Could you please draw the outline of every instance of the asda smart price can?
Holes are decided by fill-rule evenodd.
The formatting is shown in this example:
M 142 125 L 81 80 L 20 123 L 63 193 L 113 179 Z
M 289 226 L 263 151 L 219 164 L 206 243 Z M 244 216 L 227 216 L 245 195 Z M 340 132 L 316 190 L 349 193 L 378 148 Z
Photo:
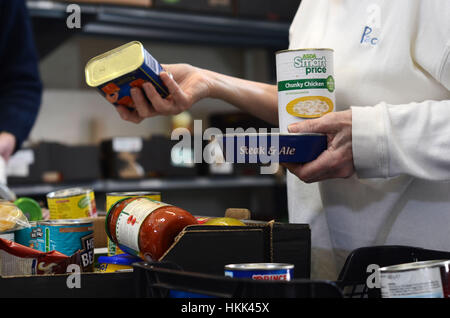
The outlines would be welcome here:
M 318 118 L 330 112 L 335 111 L 335 91 L 333 49 L 300 49 L 298 50 L 284 50 L 276 53 L 276 63 L 278 94 L 278 102 L 280 133 L 288 133 L 288 125 L 307 119 Z
M 450 260 L 434 260 L 432 261 L 426 261 L 403 264 L 385 267 L 379 269 L 379 276 L 381 287 L 381 293 L 383 298 L 450 298 Z
M 274 263 L 244 263 L 242 264 L 231 264 L 225 265 L 225 276 L 236 278 L 247 278 L 255 280 L 266 280 L 287 281 L 291 280 L 293 276 L 294 264 Z

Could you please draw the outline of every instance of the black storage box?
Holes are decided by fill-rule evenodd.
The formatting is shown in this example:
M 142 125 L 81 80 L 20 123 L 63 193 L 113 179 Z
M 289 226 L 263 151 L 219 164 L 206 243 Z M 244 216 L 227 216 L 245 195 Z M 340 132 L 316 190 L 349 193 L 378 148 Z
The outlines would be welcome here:
M 27 173 L 17 173 L 17 169 L 8 179 L 9 184 L 13 185 L 18 184 L 73 182 L 97 180 L 101 177 L 100 160 L 99 150 L 97 146 L 85 145 L 87 146 L 71 146 L 53 142 L 43 142 L 31 147 L 20 150 L 22 152 L 29 152 L 33 159 L 31 162 L 22 162 L 29 166 L 24 171 Z

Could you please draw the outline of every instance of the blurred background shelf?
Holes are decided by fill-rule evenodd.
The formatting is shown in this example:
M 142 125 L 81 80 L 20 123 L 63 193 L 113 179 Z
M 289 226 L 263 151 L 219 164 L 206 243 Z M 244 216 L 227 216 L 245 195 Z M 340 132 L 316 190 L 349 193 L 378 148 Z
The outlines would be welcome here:
M 197 215 L 214 216 L 223 216 L 226 209 L 231 207 L 240 208 L 248 208 L 252 213 L 252 217 L 257 220 L 269 220 L 286 221 L 287 217 L 285 204 L 286 190 L 285 177 L 263 176 L 225 176 L 223 177 L 197 177 L 182 179 L 154 179 L 132 180 L 100 180 L 91 182 L 79 183 L 49 184 L 21 185 L 11 185 L 10 188 L 20 197 L 26 196 L 34 198 L 46 205 L 46 194 L 53 191 L 70 187 L 88 187 L 94 190 L 98 210 L 100 214 L 105 212 L 106 193 L 110 192 L 135 191 L 161 191 L 163 201 L 180 206 Z
M 285 184 L 285 178 L 278 178 L 271 176 L 233 176 L 231 177 L 201 177 L 173 179 L 160 179 L 128 180 L 100 180 L 92 182 L 78 183 L 50 184 L 20 185 L 14 185 L 9 188 L 19 196 L 34 196 L 45 195 L 50 192 L 70 187 L 88 187 L 97 192 L 134 191 L 161 191 L 191 189 L 189 190 L 236 188 L 255 188 L 270 187 Z
M 270 21 L 194 13 L 174 12 L 151 8 L 140 8 L 99 4 L 86 4 L 80 3 L 82 25 L 81 29 L 69 29 L 66 25 L 66 20 L 69 14 L 66 10 L 68 4 L 54 1 L 28 1 L 28 7 L 34 23 L 38 46 L 41 58 L 45 56 L 64 41 L 71 35 L 78 34 L 136 38 L 166 42 L 233 46 L 240 47 L 263 47 L 274 51 L 288 46 L 289 23 L 282 21 Z

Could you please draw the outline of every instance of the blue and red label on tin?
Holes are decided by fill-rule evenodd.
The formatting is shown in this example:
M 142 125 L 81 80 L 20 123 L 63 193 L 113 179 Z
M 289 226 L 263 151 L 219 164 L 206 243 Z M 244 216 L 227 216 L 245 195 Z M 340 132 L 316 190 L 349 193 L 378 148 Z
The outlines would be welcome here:
M 247 278 L 255 280 L 263 280 L 286 281 L 290 281 L 293 276 L 294 265 L 290 264 L 274 263 L 246 263 L 242 264 L 230 264 L 225 266 L 225 276 L 236 278 Z
M 140 42 L 134 41 L 95 57 L 88 62 L 85 69 L 86 83 L 92 87 L 96 87 L 105 98 L 111 103 L 116 106 L 121 105 L 130 108 L 134 108 L 134 103 L 131 97 L 131 89 L 134 87 L 142 88 L 143 83 L 149 82 L 154 86 L 156 90 L 163 98 L 167 97 L 169 93 L 167 88 L 162 81 L 159 75 L 164 69 L 143 46 Z

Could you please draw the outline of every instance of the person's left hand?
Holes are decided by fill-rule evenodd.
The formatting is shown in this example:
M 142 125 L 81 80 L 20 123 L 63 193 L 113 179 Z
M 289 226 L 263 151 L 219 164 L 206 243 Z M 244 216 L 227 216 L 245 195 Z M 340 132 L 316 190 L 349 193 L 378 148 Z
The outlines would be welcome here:
M 283 165 L 292 173 L 307 183 L 311 183 L 328 179 L 339 178 L 347 178 L 353 175 L 355 171 L 353 160 L 352 143 L 352 110 L 329 113 L 320 118 L 316 119 L 305 120 L 288 126 L 289 133 L 322 133 L 327 135 L 328 147 L 318 158 L 311 162 L 304 164 L 283 163 Z
M 4 161 L 8 161 L 14 150 L 16 145 L 16 137 L 12 134 L 8 132 L 1 132 L 0 135 L 0 156 L 1 156 L 6 160 Z

